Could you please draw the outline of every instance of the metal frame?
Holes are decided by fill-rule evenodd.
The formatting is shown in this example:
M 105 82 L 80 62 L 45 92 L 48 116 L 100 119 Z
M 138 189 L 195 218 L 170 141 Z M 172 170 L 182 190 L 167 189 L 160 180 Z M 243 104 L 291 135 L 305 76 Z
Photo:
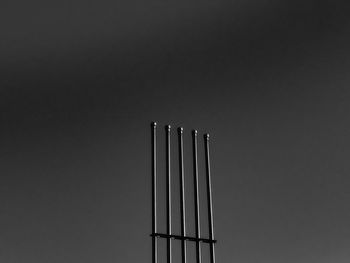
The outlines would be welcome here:
M 157 123 L 153 121 L 151 125 L 152 131 L 152 219 L 152 263 L 158 263 L 158 238 L 165 238 L 167 241 L 167 263 L 172 263 L 172 241 L 177 240 L 181 241 L 181 263 L 187 263 L 187 255 L 186 242 L 196 242 L 196 263 L 202 263 L 202 256 L 201 243 L 208 243 L 210 251 L 210 263 L 215 263 L 215 243 L 218 241 L 214 239 L 213 216 L 212 197 L 211 174 L 209 148 L 209 134 L 204 134 L 204 140 L 206 176 L 206 185 L 208 213 L 209 238 L 205 238 L 201 237 L 200 210 L 198 160 L 198 133 L 196 129 L 192 131 L 193 168 L 193 185 L 195 216 L 195 236 L 186 236 L 186 217 L 185 208 L 186 204 L 185 193 L 184 151 L 184 142 L 183 137 L 184 129 L 181 127 L 178 128 L 178 142 L 179 164 L 180 213 L 181 221 L 181 233 L 178 235 L 172 233 L 172 212 L 171 173 L 171 125 L 165 125 L 166 165 L 166 233 L 159 233 L 157 229 Z

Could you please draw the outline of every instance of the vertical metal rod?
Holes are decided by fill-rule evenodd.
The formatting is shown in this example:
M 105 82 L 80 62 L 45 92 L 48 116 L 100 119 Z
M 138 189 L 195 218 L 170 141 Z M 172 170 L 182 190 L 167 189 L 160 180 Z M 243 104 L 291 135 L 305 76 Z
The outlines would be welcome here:
M 183 149 L 183 129 L 181 126 L 178 130 L 179 153 L 179 169 L 180 189 L 180 205 L 181 225 L 181 236 L 186 236 L 186 223 L 185 202 L 185 196 L 184 175 L 184 170 Z M 182 253 L 181 255 L 182 261 L 180 262 L 185 263 L 186 263 L 186 242 L 185 240 L 181 240 L 181 249 Z
M 167 234 L 170 235 L 172 234 L 171 223 L 171 165 L 170 144 L 170 134 L 171 128 L 170 124 L 165 126 L 166 134 L 166 185 L 167 205 Z M 167 263 L 171 263 L 172 261 L 172 257 L 171 238 L 167 238 Z
M 205 134 L 204 137 L 205 151 L 206 169 L 207 197 L 208 213 L 209 233 L 209 239 L 213 240 L 214 239 L 213 220 L 212 197 L 212 191 L 211 180 L 210 165 L 209 144 L 209 134 Z M 214 243 L 210 243 L 210 261 L 211 263 L 215 263 L 215 256 Z
M 198 134 L 196 130 L 193 130 L 192 133 L 193 153 L 193 168 L 194 176 L 193 174 L 194 182 L 194 195 L 195 215 L 195 234 L 196 238 L 199 239 L 200 237 L 200 222 L 199 201 L 198 180 L 198 165 L 197 144 L 197 134 Z M 197 240 L 196 243 L 196 261 L 197 263 L 201 263 L 201 245 L 199 241 Z
M 157 183 L 156 164 L 157 166 L 156 157 L 156 130 L 157 124 L 156 122 L 152 122 L 151 126 L 152 142 L 152 234 L 156 234 L 157 230 Z M 158 262 L 157 255 L 157 239 L 158 238 L 153 235 L 152 238 L 152 263 L 156 263 Z

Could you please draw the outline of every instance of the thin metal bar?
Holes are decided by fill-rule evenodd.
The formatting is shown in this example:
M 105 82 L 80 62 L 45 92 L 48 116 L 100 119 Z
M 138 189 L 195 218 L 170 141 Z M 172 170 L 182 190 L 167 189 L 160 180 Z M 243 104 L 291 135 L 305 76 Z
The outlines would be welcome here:
M 154 235 L 157 231 L 157 211 L 156 213 L 157 205 L 157 183 L 156 164 L 157 166 L 156 157 L 156 130 L 157 124 L 156 122 L 152 122 L 151 126 L 152 138 L 152 232 Z M 157 237 L 153 235 L 152 238 L 152 261 L 153 263 L 157 263 L 158 262 L 157 251 Z
M 160 238 L 164 238 L 168 239 L 169 238 L 173 239 L 189 241 L 196 242 L 211 243 L 217 243 L 217 240 L 213 240 L 205 238 L 198 238 L 189 236 L 175 235 L 173 234 L 169 235 L 161 233 L 154 233 L 156 234 L 151 234 L 151 236 L 159 237 Z
M 201 245 L 199 241 L 200 241 L 200 222 L 199 201 L 198 180 L 198 169 L 197 140 L 197 134 L 198 134 L 197 130 L 193 130 L 192 133 L 193 153 L 193 169 L 194 177 L 193 175 L 194 181 L 194 195 L 195 215 L 195 235 L 197 240 L 196 241 L 196 261 L 197 263 L 201 263 Z
M 171 164 L 170 143 L 170 134 L 171 128 L 170 124 L 165 126 L 166 134 L 166 185 L 167 205 L 167 234 L 170 235 L 172 234 L 171 223 Z M 172 261 L 172 257 L 171 238 L 167 238 L 167 263 L 171 263 Z
M 183 149 L 183 129 L 181 126 L 178 130 L 179 153 L 179 169 L 180 189 L 180 205 L 181 225 L 181 236 L 186 236 L 186 224 L 185 203 L 185 195 L 184 174 L 184 170 Z M 182 254 L 181 252 L 182 263 L 186 263 L 186 240 L 182 238 L 181 243 L 181 248 Z
M 204 137 L 205 150 L 206 170 L 207 191 L 207 195 L 208 213 L 209 233 L 209 239 L 214 239 L 213 220 L 212 198 L 211 174 L 210 171 L 210 164 L 209 143 L 209 134 L 205 134 Z M 215 263 L 215 252 L 214 243 L 210 243 L 210 261 L 211 263 Z

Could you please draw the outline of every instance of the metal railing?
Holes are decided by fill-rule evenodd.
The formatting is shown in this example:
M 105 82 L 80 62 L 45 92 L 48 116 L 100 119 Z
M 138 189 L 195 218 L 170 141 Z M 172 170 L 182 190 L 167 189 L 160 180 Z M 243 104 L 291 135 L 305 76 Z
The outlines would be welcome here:
M 188 236 L 186 232 L 185 193 L 184 155 L 184 141 L 183 136 L 184 130 L 181 126 L 177 129 L 178 141 L 179 165 L 180 213 L 181 221 L 181 229 L 179 235 L 172 233 L 172 219 L 171 164 L 171 125 L 165 125 L 166 151 L 166 233 L 159 233 L 157 226 L 157 136 L 157 122 L 151 123 L 152 141 L 152 235 L 152 263 L 158 263 L 158 239 L 163 238 L 167 240 L 166 253 L 167 263 L 172 263 L 172 240 L 179 240 L 181 243 L 181 263 L 187 263 L 187 242 L 196 242 L 196 263 L 202 263 L 202 256 L 201 243 L 208 243 L 210 251 L 210 263 L 215 263 L 215 243 L 217 242 L 214 238 L 212 198 L 211 174 L 210 169 L 209 134 L 204 135 L 205 166 L 207 203 L 208 211 L 208 219 L 209 237 L 205 238 L 201 236 L 200 204 L 199 187 L 198 158 L 198 134 L 197 130 L 192 130 L 193 172 L 193 188 L 194 198 L 195 220 L 195 236 Z

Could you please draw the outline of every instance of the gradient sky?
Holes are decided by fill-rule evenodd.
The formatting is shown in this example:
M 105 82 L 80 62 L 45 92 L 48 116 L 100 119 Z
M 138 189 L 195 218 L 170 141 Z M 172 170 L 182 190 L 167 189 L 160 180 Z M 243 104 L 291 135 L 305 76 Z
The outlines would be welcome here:
M 5 1 L 0 3 L 0 139 L 0 204 L 0 261 L 6 263 L 78 263 L 151 262 L 151 205 L 150 194 L 151 165 L 150 122 L 156 120 L 161 126 L 168 124 L 185 127 L 186 183 L 192 182 L 190 164 L 190 129 L 211 133 L 211 144 L 214 215 L 218 263 L 346 263 L 350 261 L 350 165 L 348 159 L 350 155 L 350 74 L 350 21 L 348 1 L 242 1 L 200 1 L 188 0 L 172 1 L 81 1 Z M 190 202 L 187 208 L 189 216 L 194 213 Z M 174 199 L 174 212 L 178 211 L 178 199 Z M 174 177 L 174 192 L 178 186 Z M 193 221 L 188 226 L 193 233 Z M 165 167 L 159 166 L 160 176 Z M 176 177 L 177 166 L 172 169 Z M 175 230 L 179 222 L 175 220 Z

